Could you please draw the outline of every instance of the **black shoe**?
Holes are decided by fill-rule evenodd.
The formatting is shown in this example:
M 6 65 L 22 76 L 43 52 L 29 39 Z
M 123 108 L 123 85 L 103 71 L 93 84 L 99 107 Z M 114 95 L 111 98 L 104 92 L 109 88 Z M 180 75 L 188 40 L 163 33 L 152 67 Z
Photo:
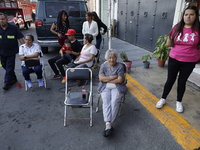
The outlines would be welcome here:
M 112 126 L 111 129 L 104 130 L 102 134 L 104 137 L 108 137 L 110 134 L 111 136 L 111 134 L 114 130 L 114 128 Z
M 12 80 L 9 85 L 11 86 L 15 84 L 17 81 L 17 79 L 13 80 Z
M 2 88 L 2 89 L 7 90 L 11 87 L 7 84 L 5 84 Z

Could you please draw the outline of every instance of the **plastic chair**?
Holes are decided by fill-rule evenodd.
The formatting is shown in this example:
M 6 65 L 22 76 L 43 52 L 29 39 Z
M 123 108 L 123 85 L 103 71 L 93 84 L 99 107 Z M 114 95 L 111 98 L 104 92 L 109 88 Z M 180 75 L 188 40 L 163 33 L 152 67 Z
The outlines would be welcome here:
M 118 116 L 121 116 L 121 104 L 125 102 L 125 98 L 126 92 L 122 94 L 124 95 L 121 97 L 121 99 L 118 111 Z M 124 81 L 122 81 L 126 83 L 125 84 L 127 83 L 126 74 L 127 73 L 126 64 L 122 62 L 121 64 L 123 65 L 124 69 Z M 99 103 L 101 99 L 101 96 L 99 92 L 96 108 L 96 112 L 98 112 L 99 108 Z M 104 62 L 105 63 L 108 61 Z
M 66 78 L 67 82 L 66 83 L 65 94 L 65 98 L 64 105 L 65 103 L 64 120 L 64 126 L 68 125 L 67 124 L 67 120 L 78 119 L 80 120 L 83 119 L 85 120 L 86 119 L 90 120 L 90 126 L 92 126 L 92 105 L 93 101 L 92 84 L 92 73 L 91 69 L 87 68 L 68 68 L 66 71 Z M 70 88 L 69 90 L 69 87 L 68 82 L 71 80 L 86 80 L 90 81 L 89 87 L 89 91 L 85 93 L 87 94 L 86 95 L 84 99 L 82 96 L 82 91 L 76 92 L 72 92 Z M 88 118 L 67 118 L 67 106 L 69 106 L 77 108 L 90 108 L 90 117 Z
M 43 82 L 45 89 L 47 85 L 46 81 L 45 68 L 43 58 L 43 54 L 41 50 L 40 54 L 40 58 L 42 66 L 42 70 Z M 26 92 L 28 89 L 28 85 L 26 81 L 25 82 L 25 88 Z M 34 73 L 34 70 L 32 70 L 31 74 Z

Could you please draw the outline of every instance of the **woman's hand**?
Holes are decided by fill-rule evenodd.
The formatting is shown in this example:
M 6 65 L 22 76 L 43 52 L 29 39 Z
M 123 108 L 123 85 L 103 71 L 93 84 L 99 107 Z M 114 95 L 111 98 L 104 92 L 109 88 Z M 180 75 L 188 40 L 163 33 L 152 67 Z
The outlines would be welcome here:
M 61 39 L 63 37 L 61 33 L 58 33 L 58 37 Z
M 33 60 L 39 61 L 41 59 L 37 58 L 33 58 Z

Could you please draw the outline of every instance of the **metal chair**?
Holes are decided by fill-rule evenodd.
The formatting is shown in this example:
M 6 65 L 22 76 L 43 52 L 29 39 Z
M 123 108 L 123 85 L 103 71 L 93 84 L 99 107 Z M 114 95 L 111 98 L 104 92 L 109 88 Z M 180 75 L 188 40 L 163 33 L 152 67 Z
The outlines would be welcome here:
M 92 86 L 92 73 L 91 69 L 87 68 L 68 68 L 66 71 L 66 81 L 65 98 L 64 105 L 65 103 L 64 120 L 64 126 L 68 125 L 67 124 L 67 120 L 72 120 L 76 119 L 80 120 L 82 119 L 86 119 L 90 120 L 90 126 L 92 126 L 92 105 L 93 101 Z M 76 92 L 71 91 L 71 89 L 69 89 L 69 87 L 68 82 L 71 80 L 86 80 L 90 81 L 89 87 L 89 91 L 85 93 L 87 94 L 86 95 L 84 99 L 82 96 L 82 91 Z M 77 108 L 90 108 L 90 117 L 88 118 L 67 118 L 67 106 L 69 106 Z
M 42 70 L 43 82 L 45 89 L 47 86 L 46 79 L 45 68 L 43 58 L 43 54 L 41 50 L 40 55 L 40 60 L 42 61 L 40 61 L 42 65 Z M 28 85 L 26 81 L 25 82 L 25 88 L 26 92 L 28 89 Z M 32 70 L 31 74 L 34 73 L 34 70 Z
M 101 50 L 97 49 L 97 53 L 93 61 L 93 64 L 91 68 L 92 72 L 96 67 L 98 70 L 99 73 L 99 64 L 97 60 L 99 60 L 100 55 L 100 51 Z
M 122 103 L 126 102 L 125 101 L 125 99 L 126 91 L 121 98 L 121 99 L 118 112 L 118 116 L 121 116 L 121 107 Z M 124 71 L 124 80 L 123 83 L 124 81 L 126 85 L 127 81 L 126 76 L 127 71 L 126 64 L 122 62 L 121 64 L 123 65 Z M 98 112 L 99 108 L 99 103 L 101 99 L 101 96 L 99 92 L 98 95 L 99 93 L 96 107 L 96 112 Z M 104 62 L 105 63 L 108 61 Z

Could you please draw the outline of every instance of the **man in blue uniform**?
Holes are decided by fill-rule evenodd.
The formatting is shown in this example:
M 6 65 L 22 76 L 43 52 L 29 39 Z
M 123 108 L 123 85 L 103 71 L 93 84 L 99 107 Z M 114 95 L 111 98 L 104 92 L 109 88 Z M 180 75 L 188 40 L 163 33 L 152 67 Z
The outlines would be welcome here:
M 15 67 L 15 57 L 19 50 L 18 41 L 17 39 L 19 39 L 20 43 L 23 44 L 25 43 L 23 39 L 24 36 L 23 35 L 17 27 L 17 26 L 9 24 L 8 21 L 7 17 L 4 13 L 0 13 L 0 52 L 1 62 L 2 66 L 5 70 L 6 71 L 4 79 L 4 84 L 3 88 L 4 90 L 8 90 L 13 84 L 17 82 L 17 79 L 14 71 Z

